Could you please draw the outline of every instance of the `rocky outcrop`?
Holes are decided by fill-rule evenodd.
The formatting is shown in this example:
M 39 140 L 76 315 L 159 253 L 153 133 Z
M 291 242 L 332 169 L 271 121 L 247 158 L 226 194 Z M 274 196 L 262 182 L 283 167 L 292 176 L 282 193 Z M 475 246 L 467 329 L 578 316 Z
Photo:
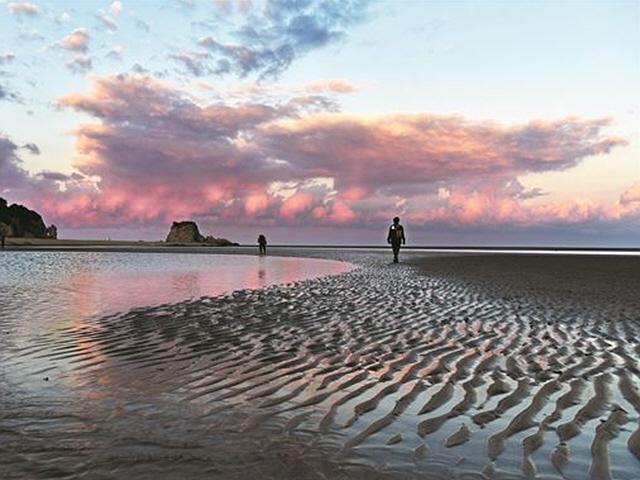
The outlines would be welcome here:
M 0 224 L 4 225 L 2 229 L 7 237 L 42 238 L 57 238 L 57 229 L 53 226 L 47 228 L 40 214 L 21 205 L 15 204 L 9 205 L 5 199 L 0 198 Z M 55 232 L 55 237 L 50 236 Z
M 204 241 L 204 237 L 200 233 L 196 223 L 192 221 L 183 221 L 181 222 L 173 222 L 169 233 L 165 241 L 168 243 L 201 243 Z
M 211 236 L 206 236 L 203 243 L 207 245 L 216 246 L 239 246 L 239 244 L 235 242 L 233 242 L 225 238 L 218 238 Z
M 224 238 L 216 238 L 212 236 L 202 236 L 196 223 L 192 221 L 183 221 L 181 222 L 173 222 L 169 233 L 165 241 L 166 243 L 179 244 L 199 244 L 215 246 L 226 246 L 239 245 Z

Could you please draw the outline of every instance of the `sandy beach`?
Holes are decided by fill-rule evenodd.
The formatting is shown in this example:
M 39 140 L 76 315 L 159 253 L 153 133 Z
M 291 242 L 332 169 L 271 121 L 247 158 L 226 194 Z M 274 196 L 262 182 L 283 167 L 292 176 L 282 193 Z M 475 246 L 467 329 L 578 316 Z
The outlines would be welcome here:
M 405 254 L 398 265 L 391 264 L 389 252 L 323 250 L 298 252 L 279 248 L 276 255 L 306 255 L 350 262 L 357 267 L 345 274 L 159 306 L 88 319 L 44 333 L 34 332 L 28 346 L 12 344 L 8 316 L 0 318 L 3 344 L 0 360 L 0 467 L 2 478 L 58 478 L 393 479 L 640 479 L 640 297 L 640 258 L 621 256 L 447 255 Z M 229 248 L 227 253 L 247 253 L 245 248 Z

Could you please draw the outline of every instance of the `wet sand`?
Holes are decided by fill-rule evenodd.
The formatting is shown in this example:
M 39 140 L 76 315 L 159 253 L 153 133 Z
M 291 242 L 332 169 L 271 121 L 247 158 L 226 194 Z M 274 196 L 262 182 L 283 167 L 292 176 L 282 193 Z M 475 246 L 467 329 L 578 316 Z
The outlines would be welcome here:
M 5 335 L 0 360 L 0 472 L 8 478 L 263 478 L 300 479 L 331 478 L 514 479 L 518 478 L 631 479 L 640 478 L 640 301 L 634 291 L 640 283 L 640 257 L 441 256 L 405 255 L 403 264 L 392 265 L 386 252 L 304 251 L 302 254 L 351 261 L 359 267 L 347 274 L 150 308 L 142 308 L 102 318 L 78 319 L 74 324 L 35 335 L 27 347 L 12 345 L 6 319 L 0 319 L 0 330 Z

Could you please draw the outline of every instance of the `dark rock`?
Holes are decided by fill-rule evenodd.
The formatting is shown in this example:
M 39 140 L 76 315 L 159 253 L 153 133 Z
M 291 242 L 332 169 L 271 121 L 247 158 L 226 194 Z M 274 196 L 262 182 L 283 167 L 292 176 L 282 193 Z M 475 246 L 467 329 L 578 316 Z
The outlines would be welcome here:
M 239 245 L 224 238 L 218 238 L 211 236 L 203 236 L 199 231 L 197 224 L 192 221 L 183 221 L 181 222 L 173 222 L 169 233 L 166 239 L 166 243 L 181 244 L 191 244 L 195 243 L 203 245 L 218 246 L 228 246 Z
M 47 236 L 47 228 L 40 214 L 21 205 L 15 204 L 9 205 L 5 199 L 0 198 L 0 223 L 5 225 L 4 230 L 5 236 L 10 237 L 41 238 L 52 238 Z
M 238 246 L 239 244 L 231 241 L 225 238 L 218 238 L 211 236 L 207 236 L 204 241 L 207 245 L 218 246 Z
M 169 233 L 166 239 L 166 243 L 202 243 L 206 239 L 200 233 L 196 223 L 192 221 L 184 221 L 180 222 L 173 222 Z

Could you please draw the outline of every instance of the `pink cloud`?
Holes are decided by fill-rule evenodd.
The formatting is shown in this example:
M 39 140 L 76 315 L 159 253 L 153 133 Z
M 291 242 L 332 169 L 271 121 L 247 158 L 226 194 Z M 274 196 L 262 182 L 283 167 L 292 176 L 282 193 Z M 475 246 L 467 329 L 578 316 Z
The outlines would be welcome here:
M 283 158 L 317 171 L 319 175 L 330 176 L 338 170 L 341 174 L 335 178 L 341 188 L 357 187 L 370 191 L 387 186 L 397 186 L 416 183 L 427 184 L 454 179 L 471 178 L 513 177 L 528 172 L 563 170 L 576 165 L 587 156 L 607 153 L 615 146 L 627 143 L 619 138 L 602 136 L 599 131 L 609 123 L 607 119 L 587 120 L 568 118 L 552 122 L 531 122 L 524 125 L 508 126 L 487 122 L 471 122 L 462 118 L 422 114 L 389 116 L 369 118 L 337 114 L 312 116 L 294 121 L 273 122 L 261 129 L 264 144 Z
M 461 117 L 424 114 L 365 117 L 309 110 L 306 105 L 313 101 L 322 111 L 323 97 L 241 103 L 204 102 L 168 82 L 144 75 L 91 76 L 90 92 L 68 94 L 59 99 L 60 106 L 88 114 L 96 120 L 76 127 L 76 181 L 62 179 L 68 189 L 60 191 L 49 173 L 45 193 L 35 195 L 47 215 L 68 225 L 85 226 L 164 224 L 172 220 L 195 217 L 235 224 L 377 225 L 398 214 L 413 225 L 428 225 L 435 222 L 453 225 L 534 225 L 619 220 L 640 214 L 636 185 L 608 205 L 594 204 L 584 200 L 557 203 L 534 200 L 545 193 L 536 188 L 526 190 L 516 179 L 526 173 L 564 170 L 579 164 L 586 157 L 605 154 L 625 141 L 604 133 L 609 120 L 573 118 L 511 125 L 466 120 Z M 17 155 L 14 147 L 8 160 L 17 183 L 30 175 L 16 169 Z
M 86 28 L 76 28 L 69 34 L 60 40 L 59 44 L 62 48 L 76 52 L 86 53 L 88 49 L 88 44 L 90 40 L 90 36 Z
M 266 211 L 269 205 L 270 201 L 270 197 L 263 193 L 258 193 L 256 194 L 248 195 L 245 199 L 245 211 L 248 216 L 253 217 Z
M 123 6 L 121 1 L 117 0 L 116 0 L 111 3 L 111 4 L 109 8 L 114 15 L 118 15 L 122 12 Z
M 284 201 L 280 209 L 280 214 L 287 219 L 293 219 L 298 215 L 310 211 L 314 205 L 314 198 L 311 194 L 304 192 L 298 192 Z
M 309 93 L 324 93 L 326 92 L 343 94 L 352 93 L 360 89 L 358 87 L 346 81 L 338 79 L 330 79 L 328 80 L 319 80 L 308 83 L 305 88 Z
M 589 222 L 605 222 L 616 221 L 626 218 L 640 218 L 640 202 L 634 204 L 621 202 L 599 203 L 584 199 L 577 199 L 539 203 L 522 201 L 510 194 L 508 188 L 487 188 L 482 191 L 457 186 L 446 198 L 429 197 L 419 199 L 422 208 L 409 208 L 405 216 L 407 221 L 419 224 L 427 224 L 433 222 L 442 222 L 459 225 L 478 226 L 510 225 L 530 227 L 558 224 L 571 225 Z
M 331 220 L 337 223 L 344 223 L 352 221 L 356 219 L 356 213 L 344 202 L 340 200 L 333 202 L 329 216 Z
M 28 2 L 9 2 L 6 6 L 7 10 L 12 14 L 36 15 L 39 13 L 39 9 L 35 4 Z
M 635 203 L 640 204 L 640 181 L 632 185 L 625 190 L 622 194 L 620 198 L 620 203 L 625 206 Z

